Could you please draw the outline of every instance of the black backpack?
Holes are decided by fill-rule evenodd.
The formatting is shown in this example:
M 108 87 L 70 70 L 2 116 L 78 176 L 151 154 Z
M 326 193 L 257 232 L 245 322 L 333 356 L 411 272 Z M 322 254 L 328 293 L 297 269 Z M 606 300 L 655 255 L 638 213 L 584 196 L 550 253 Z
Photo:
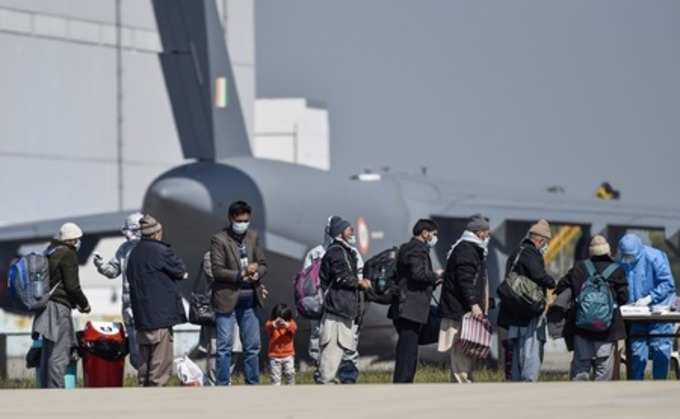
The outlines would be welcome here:
M 377 254 L 365 262 L 363 269 L 364 278 L 370 279 L 372 283 L 372 289 L 366 291 L 367 299 L 372 302 L 385 305 L 390 305 L 393 301 L 398 292 L 397 277 L 397 263 L 399 251 L 399 247 L 393 247 Z

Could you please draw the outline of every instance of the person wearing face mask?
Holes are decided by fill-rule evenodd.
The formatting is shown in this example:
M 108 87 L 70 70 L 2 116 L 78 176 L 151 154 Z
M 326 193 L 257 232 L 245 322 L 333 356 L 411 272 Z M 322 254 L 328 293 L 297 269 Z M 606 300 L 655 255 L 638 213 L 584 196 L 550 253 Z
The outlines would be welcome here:
M 471 217 L 460 239 L 454 244 L 449 252 L 444 278 L 439 307 L 439 313 L 442 318 L 438 346 L 439 352 L 450 352 L 451 379 L 458 383 L 472 383 L 472 373 L 476 365 L 476 360 L 465 354 L 456 344 L 457 336 L 461 330 L 463 316 L 468 313 L 481 317 L 486 316 L 489 309 L 489 296 L 486 259 L 489 241 L 491 234 L 489 220 L 478 213 Z
M 512 363 L 511 381 L 535 382 L 538 380 L 542 361 L 543 347 L 546 340 L 546 323 L 544 314 L 522 313 L 511 311 L 501 301 L 498 321 L 498 325 L 508 330 L 507 337 L 510 343 Z M 547 251 L 551 236 L 550 226 L 546 220 L 540 220 L 530 228 L 527 236 L 516 250 L 509 255 L 506 267 L 506 276 L 511 271 L 528 278 L 542 287 L 544 291 L 555 288 L 556 282 L 546 271 L 545 266 L 544 255 Z
M 356 321 L 360 314 L 360 291 L 370 288 L 371 284 L 369 280 L 359 278 L 357 253 L 352 249 L 356 241 L 354 230 L 349 222 L 339 217 L 331 219 L 328 231 L 333 240 L 322 259 L 320 273 L 321 286 L 325 290 L 324 311 L 321 321 L 319 369 L 319 384 L 329 384 L 335 381 L 342 360 L 347 354 L 356 352 L 358 342 L 355 338 Z
M 338 378 L 341 383 L 346 384 L 355 383 L 358 379 L 358 360 L 359 356 L 358 351 L 344 351 L 338 374 Z M 303 264 L 303 271 L 305 271 L 313 264 L 315 260 L 321 260 L 332 243 L 333 239 L 330 234 L 330 225 L 342 218 L 338 216 L 330 216 L 324 228 L 324 242 L 313 248 L 306 254 Z M 314 379 L 316 383 L 320 382 L 320 376 L 318 368 L 319 362 L 321 321 L 316 319 L 310 319 L 310 332 L 309 349 L 308 354 L 314 363 L 315 369 Z M 357 259 L 358 278 L 363 279 L 363 268 L 364 262 L 360 253 L 356 247 L 352 245 L 352 249 Z M 360 321 L 356 321 L 353 330 L 354 340 L 358 342 L 359 336 Z
M 80 240 L 83 235 L 82 231 L 75 223 L 64 223 L 48 247 L 45 253 L 48 257 L 50 277 L 50 289 L 54 290 L 51 295 L 46 307 L 35 316 L 32 331 L 34 338 L 41 336 L 43 340 L 43 345 L 40 363 L 42 373 L 41 382 L 46 388 L 65 388 L 64 375 L 67 367 L 71 360 L 72 347 L 77 346 L 71 311 L 75 308 L 82 313 L 89 313 L 91 309 L 87 298 L 81 288 L 79 278 L 79 265 L 77 253 L 80 247 Z
M 427 324 L 430 311 L 430 304 L 434 288 L 441 280 L 443 270 L 433 270 L 430 252 L 436 245 L 438 241 L 438 226 L 433 220 L 427 219 L 418 220 L 412 230 L 413 236 L 409 242 L 400 246 L 397 262 L 397 281 L 399 288 L 399 297 L 390 308 L 388 315 L 393 321 L 399 337 L 395 352 L 395 368 L 393 378 L 393 383 L 413 383 L 417 367 L 419 338 L 423 326 Z
M 111 279 L 122 276 L 122 317 L 128 339 L 128 343 L 130 354 L 130 363 L 136 370 L 141 364 L 141 360 L 137 341 L 131 304 L 129 283 L 126 272 L 126 268 L 129 257 L 132 251 L 139 242 L 141 238 L 140 222 L 143 216 L 141 213 L 134 213 L 127 217 L 121 231 L 127 240 L 119 246 L 113 258 L 106 262 L 99 253 L 94 253 L 93 258 L 93 262 L 99 273 Z
M 668 258 L 664 252 L 645 245 L 637 235 L 627 234 L 619 241 L 618 248 L 619 263 L 623 266 L 628 282 L 628 303 L 640 306 L 670 306 L 675 296 L 676 289 Z M 661 334 L 673 334 L 673 327 L 671 323 L 638 323 L 632 325 L 630 332 L 633 336 L 628 340 L 631 346 L 632 358 L 628 362 L 630 379 L 643 380 L 650 351 L 653 364 L 653 378 L 660 380 L 667 378 L 672 348 L 672 337 L 654 337 L 648 335 Z
M 238 323 L 243 350 L 245 383 L 251 385 L 259 384 L 259 354 L 261 345 L 260 324 L 256 309 L 263 306 L 266 296 L 266 291 L 262 283 L 267 271 L 267 264 L 258 233 L 250 226 L 253 210 L 245 201 L 237 201 L 230 205 L 228 213 L 229 225 L 224 229 L 212 237 L 210 247 L 211 266 L 214 280 L 212 286 L 213 293 L 212 301 L 216 316 L 217 345 L 216 355 L 217 385 L 231 385 L 230 368 L 235 326 Z

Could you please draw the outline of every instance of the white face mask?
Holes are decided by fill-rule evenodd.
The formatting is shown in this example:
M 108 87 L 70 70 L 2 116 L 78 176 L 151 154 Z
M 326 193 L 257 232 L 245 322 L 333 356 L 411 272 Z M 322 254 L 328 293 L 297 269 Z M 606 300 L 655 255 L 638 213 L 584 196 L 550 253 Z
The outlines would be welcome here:
M 541 254 L 541 255 L 545 256 L 549 248 L 548 244 L 547 243 L 543 245 L 539 250 Z
M 352 236 L 346 240 L 348 244 L 352 245 L 352 246 L 356 245 L 357 239 L 356 241 L 356 236 Z
M 427 243 L 430 248 L 434 248 L 438 242 L 438 237 L 437 235 L 433 235 L 429 241 Z
M 79 251 L 81 247 L 81 241 L 79 238 L 74 245 L 76 251 Z
M 233 222 L 232 224 L 232 228 L 233 232 L 239 235 L 242 235 L 246 233 L 249 227 L 250 222 Z

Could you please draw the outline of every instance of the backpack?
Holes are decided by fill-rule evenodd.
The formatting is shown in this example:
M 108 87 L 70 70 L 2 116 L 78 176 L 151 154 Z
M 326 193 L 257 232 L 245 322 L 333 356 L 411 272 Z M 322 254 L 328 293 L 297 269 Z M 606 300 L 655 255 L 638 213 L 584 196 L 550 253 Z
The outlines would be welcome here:
M 323 312 L 323 301 L 324 297 L 320 281 L 320 274 L 322 258 L 315 258 L 310 266 L 298 273 L 294 279 L 294 298 L 296 307 L 299 314 L 304 317 L 310 319 L 320 319 Z
M 576 327 L 593 332 L 602 332 L 608 330 L 612 323 L 613 314 L 616 307 L 609 285 L 608 280 L 611 275 L 619 267 L 614 262 L 601 273 L 597 272 L 592 261 L 588 260 L 584 263 L 588 276 L 581 288 L 580 292 L 576 298 Z
M 7 284 L 11 299 L 17 307 L 22 310 L 35 312 L 44 308 L 55 290 L 60 285 L 61 281 L 50 289 L 49 256 L 57 249 L 55 248 L 49 252 L 41 253 L 31 253 L 22 257 L 10 265 Z
M 365 262 L 363 270 L 364 277 L 370 279 L 372 283 L 372 289 L 367 290 L 366 294 L 369 301 L 387 305 L 391 304 L 396 293 L 397 287 L 397 271 L 398 247 L 393 247 L 377 254 Z

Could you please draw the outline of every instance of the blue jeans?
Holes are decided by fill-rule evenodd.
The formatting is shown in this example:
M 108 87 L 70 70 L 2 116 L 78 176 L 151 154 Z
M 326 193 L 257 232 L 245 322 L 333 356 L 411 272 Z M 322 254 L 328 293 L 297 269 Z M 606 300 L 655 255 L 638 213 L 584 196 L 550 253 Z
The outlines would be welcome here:
M 260 323 L 256 311 L 255 298 L 240 300 L 232 313 L 226 314 L 216 313 L 216 385 L 231 385 L 230 371 L 232 350 L 234 338 L 235 321 L 240 327 L 240 336 L 243 346 L 243 350 L 245 383 L 252 385 L 259 384 Z

